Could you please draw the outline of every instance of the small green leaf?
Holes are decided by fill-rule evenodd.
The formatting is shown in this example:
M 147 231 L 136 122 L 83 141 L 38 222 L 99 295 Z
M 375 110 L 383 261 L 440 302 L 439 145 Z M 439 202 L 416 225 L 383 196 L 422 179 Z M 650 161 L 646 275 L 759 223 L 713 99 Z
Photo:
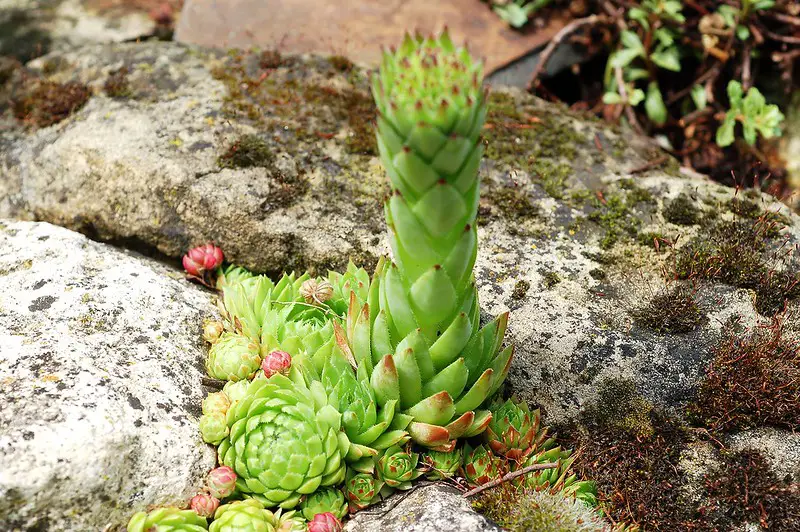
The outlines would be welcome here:
M 645 103 L 645 109 L 649 118 L 655 123 L 660 126 L 667 122 L 667 110 L 661 93 L 657 83 L 652 81 L 648 86 L 648 88 Z
M 757 131 L 755 127 L 752 123 L 745 121 L 743 124 L 743 128 L 744 138 L 747 143 L 752 146 L 756 144 L 757 138 Z
M 633 90 L 629 98 L 629 103 L 631 106 L 635 106 L 645 99 L 645 94 L 643 90 L 636 88 L 638 89 Z
M 628 18 L 637 22 L 642 26 L 645 31 L 649 31 L 650 27 L 647 14 L 644 10 L 640 8 L 635 7 L 628 10 Z
M 707 104 L 707 100 L 705 88 L 701 85 L 697 84 L 692 87 L 691 92 L 691 97 L 698 110 L 701 110 L 705 108 Z
M 716 135 L 716 143 L 721 147 L 725 147 L 731 145 L 734 141 L 735 116 L 729 112 L 726 116 L 723 122 L 718 129 Z
M 622 43 L 624 47 L 628 49 L 637 50 L 643 53 L 644 51 L 644 46 L 638 35 L 634 31 L 626 30 L 621 32 L 620 38 Z
M 750 35 L 750 31 L 746 26 L 742 25 L 738 25 L 736 29 L 736 34 L 739 39 L 743 41 L 744 41 L 748 39 Z
M 741 83 L 737 81 L 733 80 L 728 83 L 727 90 L 731 108 L 739 107 L 742 97 L 743 93 L 743 89 Z
M 719 7 L 717 13 L 721 15 L 727 27 L 731 28 L 735 25 L 738 12 L 735 8 L 727 4 L 723 4 L 723 5 Z
M 618 93 L 614 92 L 605 92 L 602 99 L 604 103 L 609 105 L 618 104 L 622 102 L 622 98 Z
M 679 72 L 680 70 L 680 62 L 679 53 L 676 47 L 668 47 L 653 53 L 650 57 L 653 62 L 660 67 L 670 71 Z
M 643 53 L 643 50 L 637 50 L 626 48 L 612 54 L 610 61 L 610 64 L 615 68 L 624 68 Z
M 649 78 L 649 74 L 646 69 L 636 68 L 629 68 L 631 69 L 626 69 L 625 74 L 625 79 L 628 81 L 635 81 Z

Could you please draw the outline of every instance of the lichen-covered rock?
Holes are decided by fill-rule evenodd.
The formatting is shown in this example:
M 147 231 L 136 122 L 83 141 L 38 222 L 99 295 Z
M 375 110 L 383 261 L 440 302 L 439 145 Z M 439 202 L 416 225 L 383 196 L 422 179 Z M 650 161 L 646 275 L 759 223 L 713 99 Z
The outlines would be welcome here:
M 600 383 L 619 378 L 632 382 L 653 404 L 679 408 L 696 388 L 728 323 L 747 328 L 778 314 L 785 304 L 796 307 L 799 293 L 788 280 L 800 267 L 789 252 L 800 239 L 800 220 L 768 196 L 741 194 L 680 169 L 647 140 L 516 91 L 497 90 L 490 96 L 479 220 L 480 250 L 475 269 L 485 319 L 510 309 L 509 339 L 517 348 L 507 387 L 527 402 L 542 406 L 549 424 L 570 421 L 596 397 Z M 226 55 L 164 42 L 95 47 L 43 58 L 28 65 L 34 71 L 56 58 L 63 67 L 45 75 L 57 82 L 80 81 L 96 91 L 84 106 L 60 123 L 38 130 L 0 134 L 4 155 L 0 160 L 0 216 L 46 220 L 107 240 L 158 251 L 176 259 L 191 246 L 211 240 L 222 246 L 229 260 L 272 275 L 284 270 L 343 268 L 349 258 L 368 268 L 387 250 L 381 202 L 388 186 L 378 161 L 371 122 L 375 112 L 363 70 L 320 57 L 283 57 L 273 52 L 232 52 Z M 110 75 L 124 66 L 129 69 L 127 97 L 111 97 L 103 88 Z
M 382 503 L 357 513 L 346 523 L 345 532 L 369 532 L 377 530 L 384 532 L 500 532 L 502 529 L 471 509 L 469 502 L 458 490 L 443 483 L 424 483 L 410 491 L 397 493 Z
M 0 0 L 0 55 L 12 55 L 24 61 L 54 51 L 92 43 L 121 42 L 151 35 L 156 28 L 156 23 L 147 13 L 149 2 L 111 2 L 100 0 Z
M 67 230 L 44 223 L 0 222 L 0 530 L 103 530 L 126 523 L 132 513 L 152 505 L 184 505 L 195 494 L 215 462 L 215 451 L 201 441 L 197 423 L 204 393 L 201 384 L 205 351 L 201 338 L 202 318 L 213 312 L 208 294 L 181 279 L 175 270 L 135 254 L 114 249 Z

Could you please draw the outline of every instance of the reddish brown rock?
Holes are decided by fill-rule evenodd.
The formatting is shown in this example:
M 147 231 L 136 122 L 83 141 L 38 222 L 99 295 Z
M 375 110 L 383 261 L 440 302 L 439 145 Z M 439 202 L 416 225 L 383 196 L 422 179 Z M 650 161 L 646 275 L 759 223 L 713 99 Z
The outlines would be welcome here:
M 507 64 L 547 41 L 564 25 L 564 19 L 554 15 L 545 27 L 522 33 L 512 30 L 484 4 L 474 0 L 394 0 L 327 0 L 323 2 L 316 0 L 187 0 L 176 30 L 176 41 L 224 48 L 257 46 L 276 49 L 289 54 L 318 52 L 327 55 L 345 55 L 357 63 L 378 64 L 381 47 L 399 43 L 405 31 L 417 29 L 424 33 L 437 32 L 446 25 L 456 41 L 467 41 L 474 52 L 486 59 L 487 73 Z

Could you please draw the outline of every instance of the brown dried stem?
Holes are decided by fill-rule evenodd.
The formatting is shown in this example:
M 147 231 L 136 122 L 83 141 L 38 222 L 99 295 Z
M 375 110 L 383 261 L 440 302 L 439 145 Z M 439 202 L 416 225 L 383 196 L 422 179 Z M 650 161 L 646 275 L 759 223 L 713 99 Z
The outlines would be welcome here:
M 560 464 L 553 462 L 537 464 L 535 464 L 528 466 L 516 471 L 507 474 L 501 477 L 486 483 L 462 494 L 466 498 L 470 497 L 508 481 L 512 480 L 533 471 L 556 468 Z

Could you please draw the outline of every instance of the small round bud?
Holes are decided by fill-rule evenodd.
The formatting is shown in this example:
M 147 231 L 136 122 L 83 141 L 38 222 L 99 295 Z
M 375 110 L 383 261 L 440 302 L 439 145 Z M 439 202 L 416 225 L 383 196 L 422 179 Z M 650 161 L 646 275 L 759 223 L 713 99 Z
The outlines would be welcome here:
M 342 523 L 336 517 L 333 513 L 326 512 L 324 513 L 320 513 L 315 515 L 312 520 L 308 522 L 308 532 L 341 532 L 343 529 Z
M 209 473 L 207 482 L 209 491 L 211 495 L 220 499 L 230 496 L 234 492 L 236 485 L 237 475 L 232 468 L 226 466 L 222 466 L 214 469 Z
M 203 325 L 203 339 L 208 342 L 212 344 L 216 342 L 219 338 L 224 330 L 224 326 L 221 322 L 214 320 L 206 320 Z
M 220 502 L 216 497 L 206 494 L 201 493 L 194 496 L 190 502 L 190 508 L 201 517 L 212 517 L 216 511 L 220 504 Z
M 287 375 L 291 367 L 291 355 L 284 351 L 275 350 L 269 353 L 263 360 L 261 366 L 265 376 L 268 378 L 277 373 Z
M 316 303 L 321 304 L 329 300 L 333 294 L 333 286 L 327 280 L 307 279 L 301 286 L 300 293 L 306 302 L 310 304 Z
M 196 247 L 188 251 L 182 260 L 183 267 L 188 274 L 195 277 L 202 277 L 205 272 L 213 270 L 220 266 L 223 262 L 224 256 L 222 249 L 211 243 L 209 243 L 202 246 Z
M 225 415 L 231 403 L 227 395 L 222 392 L 212 392 L 202 402 L 202 414 L 210 414 L 216 412 Z

